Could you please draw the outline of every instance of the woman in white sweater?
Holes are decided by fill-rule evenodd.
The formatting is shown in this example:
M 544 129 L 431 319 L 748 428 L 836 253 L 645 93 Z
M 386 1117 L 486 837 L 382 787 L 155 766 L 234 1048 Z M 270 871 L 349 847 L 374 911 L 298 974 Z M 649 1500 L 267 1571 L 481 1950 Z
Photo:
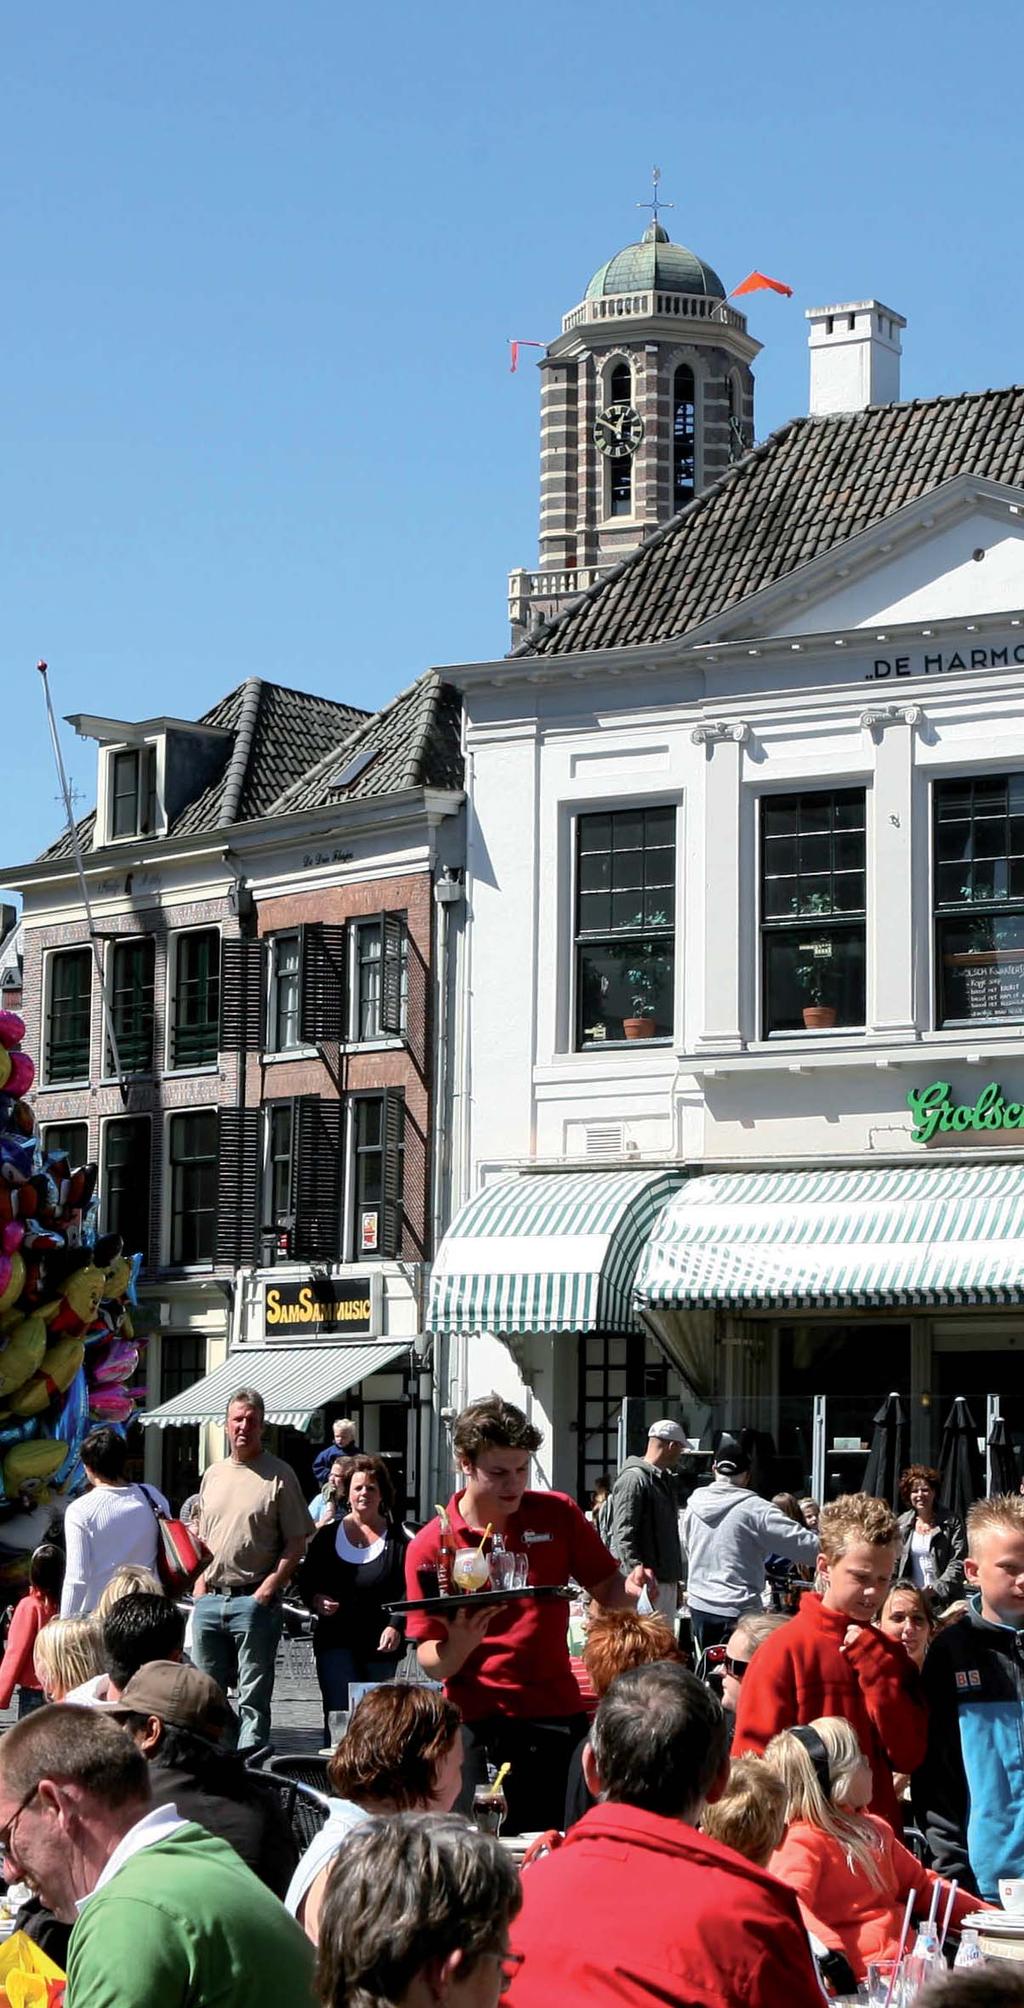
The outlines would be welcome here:
M 83 1440 L 81 1456 L 90 1489 L 69 1505 L 64 1522 L 67 1560 L 60 1610 L 61 1617 L 84 1617 L 95 1609 L 105 1585 L 120 1567 L 133 1563 L 154 1571 L 157 1559 L 158 1525 L 154 1505 L 167 1514 L 168 1503 L 159 1491 L 126 1482 L 124 1475 L 128 1452 L 124 1439 L 109 1427 L 99 1427 Z

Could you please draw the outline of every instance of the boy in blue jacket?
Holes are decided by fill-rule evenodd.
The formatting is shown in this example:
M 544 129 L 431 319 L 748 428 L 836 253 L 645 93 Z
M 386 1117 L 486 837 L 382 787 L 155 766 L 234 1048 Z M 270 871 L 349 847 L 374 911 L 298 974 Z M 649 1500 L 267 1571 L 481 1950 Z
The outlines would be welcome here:
M 974 1503 L 967 1516 L 968 1550 L 965 1569 L 970 1596 L 968 1613 L 942 1631 L 928 1651 L 923 1676 L 930 1712 L 927 1756 L 911 1782 L 914 1810 L 938 1872 L 998 1903 L 998 1877 L 1024 1875 L 1024 1497 L 1005 1494 Z

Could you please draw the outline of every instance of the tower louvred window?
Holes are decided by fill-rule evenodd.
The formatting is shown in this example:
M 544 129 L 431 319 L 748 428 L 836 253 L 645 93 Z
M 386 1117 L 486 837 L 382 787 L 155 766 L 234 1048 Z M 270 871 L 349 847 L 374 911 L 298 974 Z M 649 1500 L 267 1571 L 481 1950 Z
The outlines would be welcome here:
M 680 509 L 693 499 L 695 491 L 695 382 L 693 369 L 686 365 L 679 365 L 674 372 L 672 405 L 673 417 L 673 503 L 676 510 Z

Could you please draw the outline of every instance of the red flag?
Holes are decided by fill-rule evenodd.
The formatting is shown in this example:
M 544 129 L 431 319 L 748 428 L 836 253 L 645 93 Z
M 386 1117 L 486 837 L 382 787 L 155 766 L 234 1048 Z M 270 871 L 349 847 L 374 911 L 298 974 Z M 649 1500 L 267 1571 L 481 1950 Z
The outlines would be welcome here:
M 765 289 L 771 290 L 787 297 L 793 297 L 793 289 L 786 284 L 755 270 L 738 285 L 728 297 L 733 297 Z
M 518 367 L 519 350 L 524 346 L 543 348 L 546 344 L 536 341 L 509 338 L 508 344 L 510 352 L 510 372 L 515 373 Z

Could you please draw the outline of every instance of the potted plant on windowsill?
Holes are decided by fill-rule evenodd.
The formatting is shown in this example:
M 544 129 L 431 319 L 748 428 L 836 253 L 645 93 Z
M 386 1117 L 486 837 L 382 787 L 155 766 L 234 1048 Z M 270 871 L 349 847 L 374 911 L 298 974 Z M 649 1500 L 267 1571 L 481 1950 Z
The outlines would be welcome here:
M 648 1039 L 655 1036 L 657 1024 L 653 981 L 644 981 L 644 971 L 637 969 L 626 971 L 627 979 L 633 988 L 632 1005 L 632 1015 L 623 1018 L 624 1037 L 628 1040 Z
M 634 943 L 628 951 L 630 964 L 625 971 L 625 982 L 631 994 L 631 1015 L 623 1018 L 623 1030 L 626 1040 L 650 1039 L 657 1034 L 659 992 L 668 972 L 668 960 L 664 946 L 658 941 Z M 651 916 L 651 926 L 663 925 L 667 917 L 659 913 Z
M 805 1028 L 816 1030 L 830 1029 L 835 1026 L 838 1013 L 835 1001 L 836 979 L 829 948 L 824 954 L 813 952 L 809 960 L 798 966 L 796 974 L 804 999 L 802 1012 Z

